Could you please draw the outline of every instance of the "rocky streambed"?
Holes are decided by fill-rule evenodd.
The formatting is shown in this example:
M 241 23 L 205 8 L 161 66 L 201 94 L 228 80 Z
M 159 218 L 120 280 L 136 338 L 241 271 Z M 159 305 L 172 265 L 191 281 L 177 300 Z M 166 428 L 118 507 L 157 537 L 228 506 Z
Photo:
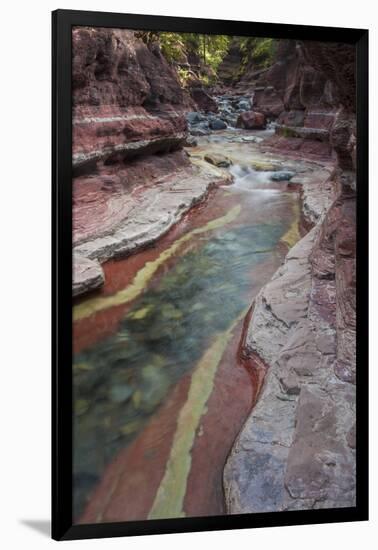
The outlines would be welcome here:
M 78 302 L 74 309 L 75 469 L 75 514 L 83 522 L 223 514 L 227 511 L 222 485 L 223 468 L 234 441 L 247 417 L 260 389 L 266 371 L 240 351 L 243 329 L 248 339 L 250 330 L 244 322 L 253 300 L 283 262 L 287 251 L 299 240 L 302 226 L 300 183 L 308 182 L 302 199 L 314 216 L 319 216 L 321 194 L 311 192 L 311 183 L 328 173 L 315 164 L 264 153 L 259 144 L 263 136 L 231 129 L 199 138 L 197 145 L 187 150 L 192 163 L 221 164 L 227 159 L 228 168 L 218 168 L 220 185 L 210 190 L 206 199 L 193 208 L 153 246 L 126 259 L 104 263 L 105 284 L 101 291 Z
M 211 97 L 198 78 L 187 88 L 182 86 L 174 66 L 165 59 L 157 42 L 145 43 L 133 31 L 84 28 L 73 29 L 73 155 L 74 435 L 74 509 L 76 521 L 84 523 L 351 506 L 355 504 L 355 139 L 353 57 L 348 45 L 280 42 L 274 63 L 265 71 L 246 70 L 238 84 Z

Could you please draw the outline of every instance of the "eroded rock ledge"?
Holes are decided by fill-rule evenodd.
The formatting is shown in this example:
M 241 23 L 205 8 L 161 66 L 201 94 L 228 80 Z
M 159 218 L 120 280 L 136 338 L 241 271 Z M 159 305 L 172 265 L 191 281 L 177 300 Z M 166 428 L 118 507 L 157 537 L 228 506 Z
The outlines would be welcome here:
M 179 82 L 176 70 L 166 61 L 157 44 L 146 44 L 132 31 L 100 28 L 78 27 L 73 30 L 73 172 L 73 295 L 77 296 L 99 287 L 105 282 L 101 264 L 109 259 L 130 254 L 154 242 L 166 232 L 197 202 L 204 199 L 212 186 L 229 180 L 226 172 L 201 162 L 192 163 L 182 149 L 188 134 L 185 112 L 195 107 L 193 100 Z
M 355 458 L 354 441 L 355 405 L 353 327 L 346 327 L 345 318 L 353 325 L 354 315 L 349 316 L 353 307 L 348 296 L 351 266 L 345 267 L 344 261 L 353 261 L 353 237 L 349 234 L 349 254 L 340 250 L 340 241 L 346 242 L 348 230 L 340 224 L 340 209 L 353 210 L 353 203 L 348 208 L 340 198 L 333 202 L 341 181 L 339 174 L 333 182 L 325 169 L 312 173 L 311 180 L 303 182 L 303 211 L 307 220 L 316 225 L 289 252 L 283 265 L 256 298 L 245 344 L 244 354 L 257 354 L 270 366 L 259 401 L 246 422 L 232 450 L 225 467 L 224 482 L 226 504 L 229 513 L 244 513 L 315 508 L 346 507 L 355 505 Z
M 302 201 L 304 218 L 313 229 L 289 251 L 284 264 L 256 298 L 243 349 L 244 355 L 259 356 L 269 367 L 259 400 L 236 440 L 225 467 L 224 482 L 226 505 L 229 513 L 263 512 L 315 508 L 349 507 L 355 505 L 355 346 L 356 326 L 355 275 L 356 215 L 355 192 L 355 50 L 347 44 L 281 41 L 278 49 L 276 63 L 260 77 L 259 88 L 255 90 L 255 105 L 267 116 L 278 116 L 276 134 L 264 142 L 264 147 L 301 155 L 327 164 L 332 163 L 328 175 L 324 169 L 305 179 L 293 178 L 292 182 L 303 185 Z

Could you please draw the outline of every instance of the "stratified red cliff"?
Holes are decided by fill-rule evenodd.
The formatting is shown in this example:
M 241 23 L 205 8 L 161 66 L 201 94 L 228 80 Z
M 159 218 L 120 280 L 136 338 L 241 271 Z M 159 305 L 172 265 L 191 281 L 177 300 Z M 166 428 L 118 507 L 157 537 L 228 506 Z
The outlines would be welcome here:
M 181 148 L 187 136 L 187 125 L 184 113 L 193 105 L 193 101 L 180 84 L 175 70 L 164 58 L 157 43 L 145 44 L 133 31 L 82 27 L 73 30 L 73 144 L 72 159 L 74 175 L 73 186 L 73 227 L 74 261 L 73 294 L 78 295 L 98 287 L 105 281 L 100 263 L 112 258 L 127 255 L 156 240 L 181 218 L 191 205 L 205 196 L 210 186 L 225 179 L 216 169 L 191 163 Z

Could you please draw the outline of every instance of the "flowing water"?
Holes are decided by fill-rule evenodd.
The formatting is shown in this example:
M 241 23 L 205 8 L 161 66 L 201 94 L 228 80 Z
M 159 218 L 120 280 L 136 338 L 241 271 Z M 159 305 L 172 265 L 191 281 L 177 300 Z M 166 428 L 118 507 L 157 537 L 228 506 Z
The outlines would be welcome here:
M 257 172 L 247 165 L 230 167 L 235 179 L 233 184 L 215 190 L 204 204 L 196 208 L 153 248 L 121 261 L 109 262 L 105 267 L 107 283 L 102 291 L 81 301 L 74 307 L 74 509 L 77 520 L 87 522 L 223 514 L 222 471 L 227 454 L 256 397 L 255 375 L 237 360 L 237 352 L 245 317 L 256 293 L 270 278 L 282 261 L 287 249 L 298 237 L 299 206 L 297 193 L 288 190 L 286 183 L 272 184 L 269 172 Z

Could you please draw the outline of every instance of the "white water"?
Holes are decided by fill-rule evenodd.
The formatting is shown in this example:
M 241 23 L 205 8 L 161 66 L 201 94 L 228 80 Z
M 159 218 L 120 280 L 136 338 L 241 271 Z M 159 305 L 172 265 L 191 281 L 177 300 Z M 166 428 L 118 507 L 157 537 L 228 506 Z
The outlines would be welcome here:
M 234 188 L 236 190 L 251 191 L 255 191 L 259 190 L 273 194 L 283 192 L 279 189 L 272 189 L 272 183 L 271 176 L 275 173 L 272 171 L 260 171 L 254 170 L 252 167 L 235 164 L 229 167 L 229 172 L 233 175 L 234 179 L 233 185 L 229 186 L 230 189 Z

